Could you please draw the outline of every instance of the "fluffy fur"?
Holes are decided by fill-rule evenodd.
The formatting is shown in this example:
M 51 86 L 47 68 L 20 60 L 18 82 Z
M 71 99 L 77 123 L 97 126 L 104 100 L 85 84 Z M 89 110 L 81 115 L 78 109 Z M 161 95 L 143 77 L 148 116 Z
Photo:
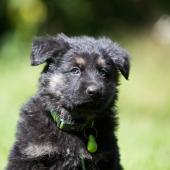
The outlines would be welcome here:
M 118 45 L 109 39 L 104 37 L 96 39 L 91 37 L 84 36 L 78 37 L 68 37 L 63 34 L 60 34 L 55 37 L 50 37 L 36 38 L 33 42 L 31 61 L 31 65 L 38 65 L 46 62 L 46 66 L 42 72 L 39 82 L 39 87 L 37 93 L 22 107 L 16 135 L 16 141 L 11 151 L 8 164 L 6 170 L 82 170 L 82 165 L 80 155 L 82 156 L 85 162 L 86 170 L 122 170 L 115 131 L 117 126 L 117 116 L 115 108 L 115 104 L 117 97 L 117 90 L 119 75 L 119 71 L 127 80 L 129 75 L 129 60 L 128 53 Z M 63 115 L 68 119 L 79 120 L 85 122 L 94 121 L 94 126 L 97 130 L 97 134 L 96 141 L 98 145 L 98 150 L 94 153 L 87 152 L 87 139 L 83 131 L 67 131 L 59 129 L 56 123 L 52 118 L 50 112 L 51 110 Z

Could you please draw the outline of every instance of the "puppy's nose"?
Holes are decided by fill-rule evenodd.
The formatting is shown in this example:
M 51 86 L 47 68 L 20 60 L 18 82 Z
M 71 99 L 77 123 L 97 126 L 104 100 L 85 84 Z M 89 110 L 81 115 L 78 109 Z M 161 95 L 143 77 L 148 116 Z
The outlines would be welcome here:
M 96 97 L 100 96 L 101 92 L 101 90 L 98 86 L 94 85 L 92 85 L 88 86 L 88 88 L 86 89 L 86 93 L 90 96 L 92 97 Z

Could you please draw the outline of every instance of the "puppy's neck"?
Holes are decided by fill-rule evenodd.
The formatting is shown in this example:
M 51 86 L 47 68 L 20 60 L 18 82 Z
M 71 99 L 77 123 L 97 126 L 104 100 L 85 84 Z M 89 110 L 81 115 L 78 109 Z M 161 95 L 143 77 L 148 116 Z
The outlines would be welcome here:
M 51 116 L 53 120 L 56 124 L 59 129 L 66 131 L 82 131 L 86 128 L 91 125 L 94 120 L 94 119 L 87 117 L 86 118 L 79 116 L 75 116 L 75 114 L 69 112 L 65 109 L 63 108 L 61 109 L 62 108 L 58 109 L 58 111 L 52 109 L 48 109 L 48 112 L 50 112 L 50 116 Z

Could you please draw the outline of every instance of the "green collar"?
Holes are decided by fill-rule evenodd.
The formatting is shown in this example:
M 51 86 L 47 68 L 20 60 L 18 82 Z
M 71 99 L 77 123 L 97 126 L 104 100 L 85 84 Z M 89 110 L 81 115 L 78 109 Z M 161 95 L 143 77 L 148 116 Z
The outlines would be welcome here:
M 98 147 L 96 142 L 97 134 L 97 129 L 93 127 L 94 121 L 82 123 L 68 118 L 66 119 L 63 118 L 59 113 L 55 112 L 50 112 L 53 119 L 56 123 L 59 129 L 66 131 L 75 131 L 77 132 L 84 131 L 84 135 L 87 139 L 88 140 L 87 145 L 87 149 L 90 153 L 94 153 L 96 152 Z M 82 159 L 82 167 L 83 165 L 84 159 Z
M 53 119 L 56 123 L 59 129 L 66 131 L 78 131 L 76 132 L 82 131 L 87 127 L 91 125 L 92 123 L 92 121 L 81 123 L 83 122 L 74 121 L 76 120 L 65 119 L 57 112 L 50 112 Z

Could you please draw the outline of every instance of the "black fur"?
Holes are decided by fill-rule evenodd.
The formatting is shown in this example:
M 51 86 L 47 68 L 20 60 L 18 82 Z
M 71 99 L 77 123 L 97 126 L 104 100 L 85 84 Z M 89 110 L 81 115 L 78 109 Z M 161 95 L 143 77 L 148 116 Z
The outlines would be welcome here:
M 115 134 L 117 123 L 117 116 L 115 108 L 115 102 L 117 98 L 117 90 L 119 75 L 119 70 L 127 80 L 129 73 L 129 60 L 127 52 L 109 39 L 104 37 L 97 39 L 85 36 L 79 37 L 68 37 L 63 34 L 53 37 L 38 38 L 34 40 L 33 45 L 31 59 L 31 65 L 37 65 L 46 62 L 46 66 L 42 72 L 38 90 L 35 96 L 30 99 L 22 108 L 16 136 L 16 141 L 10 154 L 7 170 L 82 170 L 82 165 L 80 155 L 82 156 L 85 162 L 86 170 L 122 170 L 120 163 L 119 151 Z M 97 136 L 96 140 L 98 145 L 98 151 L 90 154 L 87 150 L 87 140 L 83 132 L 66 131 L 59 129 L 51 117 L 50 110 L 56 111 L 61 114 L 69 116 L 73 119 L 80 119 L 85 122 L 90 120 L 94 120 L 94 126 L 97 130 Z

